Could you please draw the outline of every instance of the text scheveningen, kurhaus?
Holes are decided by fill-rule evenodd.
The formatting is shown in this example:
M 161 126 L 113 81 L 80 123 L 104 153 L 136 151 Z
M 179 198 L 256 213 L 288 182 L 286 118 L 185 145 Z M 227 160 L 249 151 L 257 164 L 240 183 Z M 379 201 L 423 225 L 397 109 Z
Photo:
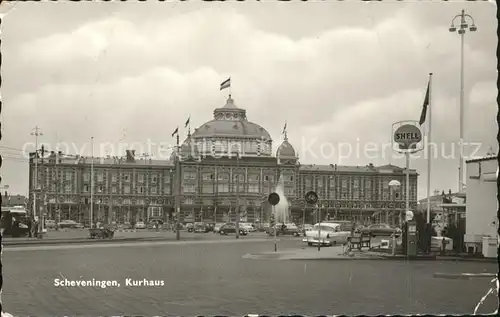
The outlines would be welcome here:
M 86 280 L 72 280 L 64 278 L 65 279 L 54 279 L 54 287 L 87 287 L 102 288 L 121 287 L 122 283 L 116 280 L 98 280 L 94 279 Z M 129 278 L 124 279 L 124 285 L 128 287 L 161 287 L 165 285 L 165 281 L 161 280 L 135 279 Z

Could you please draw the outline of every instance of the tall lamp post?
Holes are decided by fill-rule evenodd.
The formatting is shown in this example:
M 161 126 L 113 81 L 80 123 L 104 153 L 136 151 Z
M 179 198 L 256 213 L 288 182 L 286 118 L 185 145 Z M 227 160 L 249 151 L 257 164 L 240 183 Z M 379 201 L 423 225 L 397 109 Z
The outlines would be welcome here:
M 34 161 L 35 165 L 34 176 L 33 207 L 32 215 L 35 216 L 37 212 L 37 202 L 38 180 L 38 140 L 39 136 L 42 136 L 43 134 L 38 126 L 36 126 L 31 133 L 32 136 L 35 136 L 35 156 Z M 39 222 L 41 218 L 42 217 L 39 217 Z
M 459 181 L 458 188 L 459 192 L 463 192 L 464 188 L 463 177 L 463 150 L 464 128 L 464 36 L 467 30 L 473 32 L 477 31 L 474 20 L 470 15 L 465 13 L 465 10 L 462 10 L 461 13 L 453 17 L 449 31 L 455 33 L 453 32 L 457 32 L 460 36 L 461 51 L 460 62 L 460 108 L 459 112 L 460 120 L 459 126 L 460 136 L 460 141 L 459 148 L 460 146 L 459 161 Z M 455 21 L 460 18 L 460 26 L 457 28 L 455 25 Z M 469 27 L 468 21 L 472 24 Z

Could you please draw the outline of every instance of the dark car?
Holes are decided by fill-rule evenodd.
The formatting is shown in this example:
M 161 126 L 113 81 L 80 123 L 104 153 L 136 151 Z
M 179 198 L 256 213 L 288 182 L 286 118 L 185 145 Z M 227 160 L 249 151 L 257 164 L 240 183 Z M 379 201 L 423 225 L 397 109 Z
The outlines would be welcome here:
M 282 235 L 287 235 L 300 236 L 301 231 L 300 230 L 295 224 L 291 223 L 287 223 L 285 224 L 281 223 L 267 229 L 268 236 L 269 235 L 273 236 L 274 234 L 275 227 L 277 227 L 277 231 L 278 230 L 276 234 L 277 236 Z
M 227 223 L 220 227 L 219 232 L 222 235 L 226 235 L 230 233 L 236 233 L 236 224 L 232 223 Z M 248 233 L 248 231 L 243 228 L 239 228 L 239 234 L 242 235 L 247 235 Z
M 366 227 L 362 228 L 361 228 L 357 231 L 366 235 L 369 235 L 373 237 L 380 236 L 392 236 L 394 233 L 397 237 L 401 234 L 401 230 L 397 228 L 393 228 L 391 227 L 387 224 L 373 224 Z
M 194 233 L 205 233 L 209 232 L 209 228 L 206 224 L 202 223 L 195 223 L 194 228 Z

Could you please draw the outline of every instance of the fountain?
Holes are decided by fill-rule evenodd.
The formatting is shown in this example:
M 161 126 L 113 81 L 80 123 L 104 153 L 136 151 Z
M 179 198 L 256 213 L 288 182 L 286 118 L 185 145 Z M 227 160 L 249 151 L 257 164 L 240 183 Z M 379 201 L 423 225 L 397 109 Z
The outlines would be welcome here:
M 279 202 L 275 207 L 275 219 L 276 223 L 290 223 L 291 221 L 291 214 L 289 208 L 290 206 L 288 201 L 284 193 L 284 184 L 282 176 L 280 176 L 278 183 L 275 189 L 275 192 L 280 196 L 280 200 Z

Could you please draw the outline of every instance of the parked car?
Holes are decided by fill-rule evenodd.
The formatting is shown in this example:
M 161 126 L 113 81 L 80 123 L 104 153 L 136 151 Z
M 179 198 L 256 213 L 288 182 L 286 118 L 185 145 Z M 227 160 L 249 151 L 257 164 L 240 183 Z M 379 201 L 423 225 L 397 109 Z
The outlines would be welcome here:
M 302 241 L 307 243 L 309 246 L 321 244 L 322 245 L 329 246 L 341 244 L 346 244 L 351 235 L 351 231 L 343 231 L 342 224 L 332 223 L 318 223 L 313 226 L 312 230 L 306 231 L 306 237 Z
M 49 229 L 55 229 L 56 227 L 56 225 L 55 220 L 46 220 L 45 223 L 46 228 Z
M 209 230 L 208 226 L 204 223 L 195 223 L 194 226 L 194 233 L 208 233 L 209 231 Z
M 135 224 L 135 229 L 146 229 L 146 224 L 142 221 L 140 221 Z
M 234 223 L 227 223 L 220 227 L 219 232 L 222 235 L 226 235 L 230 233 L 236 233 L 236 224 Z M 249 232 L 245 229 L 240 227 L 239 230 L 239 234 L 242 235 L 247 235 L 248 233 Z
M 366 227 L 358 229 L 357 231 L 364 234 L 369 235 L 373 237 L 380 236 L 392 236 L 394 233 L 397 237 L 401 234 L 401 230 L 398 228 L 393 228 L 388 225 L 389 224 L 373 224 Z
M 216 223 L 213 228 L 213 232 L 214 234 L 216 233 L 220 233 L 220 228 L 225 224 L 223 223 Z
M 61 220 L 57 225 L 58 227 L 62 229 L 63 228 L 79 228 L 83 227 L 82 225 L 72 220 Z
M 301 228 L 301 232 L 304 237 L 306 236 L 306 232 L 309 231 L 313 230 L 313 225 L 309 224 L 304 224 Z
M 240 223 L 239 226 L 240 228 L 244 228 L 245 229 L 249 232 L 254 232 L 255 230 L 255 228 L 251 225 L 253 224 L 247 223 Z
M 184 227 L 184 229 L 185 229 L 189 232 L 193 232 L 194 230 L 194 223 L 186 223 Z
M 148 229 L 156 229 L 156 227 L 157 225 L 159 229 L 161 229 L 163 225 L 163 220 L 159 219 L 153 219 L 155 220 L 151 220 L 148 225 Z
M 274 230 L 275 232 L 275 228 L 277 228 L 276 236 L 283 235 L 291 235 L 299 237 L 300 235 L 300 231 L 298 227 L 293 223 L 288 223 L 282 224 L 284 223 L 278 223 L 271 227 L 267 230 L 268 235 L 274 236 L 275 235 Z

